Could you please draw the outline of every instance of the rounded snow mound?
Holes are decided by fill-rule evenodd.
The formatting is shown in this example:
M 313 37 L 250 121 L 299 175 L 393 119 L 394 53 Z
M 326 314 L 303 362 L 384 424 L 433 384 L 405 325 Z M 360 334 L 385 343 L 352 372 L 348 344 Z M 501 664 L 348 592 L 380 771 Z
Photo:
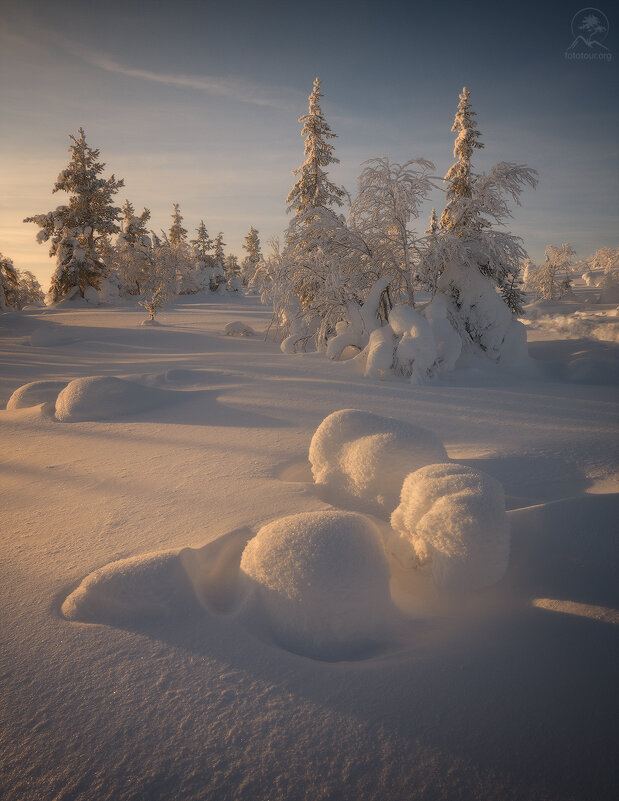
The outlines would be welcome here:
M 56 400 L 56 420 L 64 422 L 98 421 L 146 411 L 165 403 L 169 396 L 168 392 L 131 381 L 110 376 L 90 376 L 73 380 L 61 391 Z
M 264 526 L 245 548 L 241 561 L 241 574 L 251 587 L 251 606 L 279 644 L 289 650 L 316 658 L 330 660 L 349 658 L 377 644 L 385 635 L 396 612 L 391 602 L 388 565 L 379 532 L 369 519 L 354 513 L 327 511 L 304 513 L 286 517 Z
M 432 432 L 408 423 L 357 410 L 341 410 L 326 417 L 316 431 L 310 445 L 309 456 L 315 483 L 338 505 L 388 518 L 398 504 L 403 481 L 408 474 L 428 464 L 447 461 L 447 455 L 443 444 Z
M 58 395 L 67 385 L 67 381 L 43 380 L 28 383 L 20 387 L 12 393 L 7 403 L 6 409 L 8 410 L 32 407 L 44 403 L 54 403 Z
M 133 557 L 110 563 L 87 576 L 62 604 L 61 611 L 65 619 L 87 623 L 99 623 L 111 625 L 122 625 L 142 619 L 156 619 L 195 609 L 196 601 L 192 587 L 179 564 L 177 556 L 172 551 Z
M 225 325 L 224 330 L 224 334 L 228 336 L 241 336 L 245 337 L 250 336 L 254 336 L 256 333 L 252 327 L 241 321 L 234 321 Z
M 498 481 L 486 474 L 463 465 L 449 463 L 426 466 L 407 476 L 402 487 L 401 502 L 390 518 L 393 534 L 385 546 L 403 567 L 420 569 L 430 574 L 437 587 L 452 590 L 472 590 L 492 585 L 502 578 L 507 568 L 509 556 L 509 529 L 503 490 Z

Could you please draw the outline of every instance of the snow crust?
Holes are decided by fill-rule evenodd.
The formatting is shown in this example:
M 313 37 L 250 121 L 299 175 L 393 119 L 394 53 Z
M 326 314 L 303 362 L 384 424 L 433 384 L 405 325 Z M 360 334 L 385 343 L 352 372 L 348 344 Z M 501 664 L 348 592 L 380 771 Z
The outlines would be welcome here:
M 389 571 L 379 532 L 368 518 L 349 512 L 328 511 L 306 513 L 289 516 L 264 526 L 248 544 L 242 556 L 241 571 L 251 586 L 252 598 L 275 638 L 289 650 L 326 660 L 367 645 L 385 636 L 396 613 L 391 601 L 389 586 Z
M 61 391 L 57 398 L 55 415 L 57 420 L 63 422 L 98 421 L 141 412 L 154 408 L 167 402 L 173 397 L 172 393 L 152 387 L 147 387 L 136 382 L 111 376 L 90 376 L 73 380 Z
M 313 436 L 309 450 L 309 458 L 315 483 L 338 505 L 387 518 L 398 504 L 403 480 L 410 473 L 427 464 L 447 461 L 445 447 L 435 434 L 419 426 L 364 411 L 346 409 L 335 412 L 324 419 Z
M 429 465 L 408 475 L 402 486 L 401 502 L 390 517 L 394 535 L 387 541 L 387 547 L 403 567 L 417 568 L 432 575 L 435 584 L 441 589 L 461 591 L 477 589 L 495 584 L 504 576 L 509 561 L 509 528 L 506 514 L 503 489 L 497 480 L 482 472 L 460 464 L 449 463 Z

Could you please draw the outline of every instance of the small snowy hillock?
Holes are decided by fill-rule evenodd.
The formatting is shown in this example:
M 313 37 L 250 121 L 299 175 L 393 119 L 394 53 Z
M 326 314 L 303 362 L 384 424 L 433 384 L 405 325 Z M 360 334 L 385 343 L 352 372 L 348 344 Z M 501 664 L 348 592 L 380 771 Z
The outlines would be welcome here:
M 430 431 L 412 424 L 363 411 L 347 409 L 338 411 L 326 417 L 317 429 L 310 444 L 309 458 L 315 483 L 329 502 L 359 511 L 369 512 L 380 517 L 388 517 L 398 504 L 403 481 L 407 475 L 425 465 L 446 461 L 447 455 L 442 442 Z
M 20 387 L 13 392 L 7 403 L 6 410 L 10 410 L 30 407 L 44 403 L 52 405 L 55 404 L 58 394 L 67 386 L 68 381 L 46 380 L 41 380 L 28 383 Z
M 396 616 L 389 593 L 389 569 L 378 530 L 368 518 L 350 512 L 328 511 L 295 515 L 278 520 L 263 527 L 249 543 L 242 556 L 241 571 L 249 582 L 253 615 L 263 618 L 275 639 L 288 650 L 327 660 L 339 659 L 384 640 Z
M 430 574 L 436 587 L 448 590 L 473 590 L 497 583 L 506 572 L 509 556 L 509 532 L 503 489 L 497 480 L 486 474 L 460 464 L 433 464 L 412 473 L 404 480 L 400 504 L 391 516 L 392 536 L 388 539 L 387 547 L 402 566 Z
M 111 376 L 89 376 L 71 381 L 59 394 L 56 401 L 56 419 L 61 422 L 78 422 L 104 420 L 146 411 L 173 401 L 177 396 L 172 392 L 152 387 L 145 386 L 136 382 Z

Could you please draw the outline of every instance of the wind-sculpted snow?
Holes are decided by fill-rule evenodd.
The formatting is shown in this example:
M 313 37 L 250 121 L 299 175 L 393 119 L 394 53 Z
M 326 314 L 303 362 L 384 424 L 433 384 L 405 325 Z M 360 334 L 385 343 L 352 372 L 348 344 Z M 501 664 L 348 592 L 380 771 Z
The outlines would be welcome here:
M 7 403 L 7 410 L 31 407 L 44 403 L 54 404 L 57 396 L 67 385 L 68 381 L 44 380 L 27 383 L 13 392 Z
M 77 422 L 105 420 L 146 411 L 163 405 L 170 402 L 176 398 L 176 393 L 142 385 L 136 382 L 111 376 L 89 376 L 71 381 L 60 393 L 56 401 L 56 420 L 63 422 Z
M 498 481 L 484 473 L 462 465 L 450 463 L 430 465 L 410 474 L 403 483 L 400 504 L 390 517 L 393 533 L 386 545 L 402 566 L 430 573 L 437 587 L 449 590 L 473 590 L 494 584 L 502 578 L 507 568 L 509 556 L 509 528 L 506 514 L 503 489 Z
M 323 659 L 340 658 L 384 640 L 397 615 L 391 601 L 389 586 L 389 569 L 379 533 L 370 519 L 354 513 L 329 511 L 305 513 L 286 517 L 264 526 L 249 543 L 242 556 L 241 573 L 249 583 L 251 595 L 248 602 L 267 623 L 275 639 L 288 650 Z
M 149 554 L 113 562 L 87 576 L 62 604 L 62 615 L 71 621 L 130 626 L 146 619 L 163 619 L 191 614 L 228 614 L 244 628 L 290 651 L 328 661 L 363 656 L 386 643 L 400 617 L 390 599 L 389 568 L 379 532 L 369 518 L 353 513 L 333 511 L 292 515 L 264 526 L 252 540 L 249 528 L 238 529 L 199 549 L 185 548 L 177 554 L 170 552 Z
M 316 431 L 310 444 L 309 457 L 316 486 L 335 504 L 387 518 L 398 504 L 403 481 L 408 474 L 428 464 L 446 462 L 447 456 L 443 443 L 432 432 L 412 424 L 357 410 L 341 410 L 326 417 Z

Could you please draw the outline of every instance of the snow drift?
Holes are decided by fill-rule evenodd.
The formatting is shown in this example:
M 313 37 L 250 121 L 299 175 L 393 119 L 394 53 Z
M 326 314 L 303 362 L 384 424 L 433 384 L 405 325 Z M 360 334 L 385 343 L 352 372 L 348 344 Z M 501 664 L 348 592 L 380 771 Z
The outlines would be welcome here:
M 58 395 L 67 385 L 68 381 L 44 380 L 40 380 L 23 385 L 13 392 L 8 401 L 6 406 L 7 410 L 17 409 L 31 407 L 44 403 L 54 404 Z
M 76 422 L 104 420 L 146 411 L 168 403 L 176 396 L 173 392 L 145 386 L 136 382 L 111 376 L 90 376 L 73 380 L 59 394 L 56 401 L 56 420 L 63 422 Z
M 396 613 L 391 601 L 389 586 L 389 569 L 378 530 L 368 518 L 349 512 L 329 511 L 304 513 L 286 517 L 264 526 L 248 544 L 241 559 L 241 575 L 245 576 L 251 590 L 251 606 L 266 622 L 274 638 L 289 650 L 321 659 L 339 658 L 384 639 Z
M 408 474 L 428 464 L 446 461 L 447 455 L 443 444 L 432 432 L 412 424 L 366 412 L 348 409 L 336 412 L 326 417 L 315 432 L 310 445 L 309 457 L 315 482 L 333 504 L 387 518 L 398 504 L 403 481 Z
M 426 466 L 410 474 L 403 483 L 400 504 L 391 516 L 393 535 L 385 545 L 402 566 L 430 573 L 437 587 L 450 590 L 473 590 L 494 584 L 502 578 L 507 568 L 509 555 L 509 530 L 502 488 L 498 481 L 484 473 L 462 465 L 450 463 Z

